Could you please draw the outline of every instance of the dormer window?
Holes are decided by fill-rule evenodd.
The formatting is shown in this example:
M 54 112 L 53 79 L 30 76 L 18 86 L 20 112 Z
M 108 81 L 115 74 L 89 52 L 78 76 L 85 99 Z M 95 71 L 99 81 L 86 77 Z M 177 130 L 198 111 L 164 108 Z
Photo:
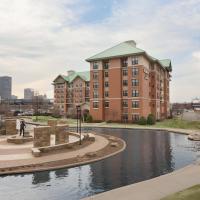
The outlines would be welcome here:
M 138 58 L 139 57 L 135 56 L 133 57 L 132 58 L 132 65 L 137 65 L 139 63 Z
M 93 65 L 93 69 L 97 70 L 99 67 L 99 63 L 98 62 L 94 62 Z

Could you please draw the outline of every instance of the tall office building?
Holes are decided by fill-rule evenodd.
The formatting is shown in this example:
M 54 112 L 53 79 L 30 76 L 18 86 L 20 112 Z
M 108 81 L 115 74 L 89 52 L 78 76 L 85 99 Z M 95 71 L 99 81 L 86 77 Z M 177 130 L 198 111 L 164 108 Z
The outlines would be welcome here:
M 171 62 L 169 59 L 161 60 L 152 57 L 145 51 L 136 47 L 136 42 L 131 40 L 119 44 L 87 59 L 86 61 L 90 62 L 90 113 L 94 120 L 107 121 L 107 120 L 118 121 L 127 121 L 132 122 L 136 121 L 143 116 L 146 117 L 150 114 L 154 114 L 157 120 L 167 118 L 170 114 L 169 91 L 170 73 L 172 70 Z
M 12 89 L 12 77 L 7 76 L 4 76 L 0 77 L 0 95 L 1 99 L 11 99 Z
M 34 89 L 30 88 L 25 88 L 24 91 L 24 99 L 32 99 L 34 96 Z

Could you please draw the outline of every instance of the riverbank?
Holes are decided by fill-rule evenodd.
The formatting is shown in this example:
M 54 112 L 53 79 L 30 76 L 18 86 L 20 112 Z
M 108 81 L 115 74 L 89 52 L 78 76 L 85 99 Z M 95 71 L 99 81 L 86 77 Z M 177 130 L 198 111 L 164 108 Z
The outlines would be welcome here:
M 74 147 L 71 149 L 60 151 L 55 152 L 51 154 L 47 154 L 41 157 L 29 157 L 22 159 L 19 153 L 19 158 L 17 159 L 10 160 L 10 157 L 13 157 L 10 153 L 6 156 L 4 160 L 0 160 L 0 175 L 14 174 L 23 173 L 27 173 L 39 171 L 44 171 L 56 169 L 72 167 L 82 165 L 101 160 L 106 158 L 117 154 L 124 150 L 126 146 L 125 142 L 121 139 L 116 137 L 112 137 L 105 135 L 99 134 L 95 134 L 95 142 L 87 142 L 87 144 L 80 146 Z M 15 153 L 14 157 L 18 157 Z
M 123 199 L 124 200 L 131 200 L 135 199 L 140 200 L 159 200 L 169 195 L 185 189 L 194 185 L 199 184 L 200 184 L 200 164 L 195 163 L 197 164 L 192 164 L 179 170 L 173 172 L 168 174 L 164 175 L 145 181 L 133 184 L 112 190 L 110 190 L 110 191 L 86 198 L 83 200 L 108 200 L 112 199 L 119 200 Z

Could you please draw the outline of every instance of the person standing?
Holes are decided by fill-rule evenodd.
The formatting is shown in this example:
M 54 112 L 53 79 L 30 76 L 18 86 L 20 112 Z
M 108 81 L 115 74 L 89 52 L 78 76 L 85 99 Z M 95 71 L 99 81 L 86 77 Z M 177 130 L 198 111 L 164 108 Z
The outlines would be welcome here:
M 24 134 L 26 125 L 24 120 L 21 120 L 20 123 L 20 137 L 22 135 L 24 138 Z

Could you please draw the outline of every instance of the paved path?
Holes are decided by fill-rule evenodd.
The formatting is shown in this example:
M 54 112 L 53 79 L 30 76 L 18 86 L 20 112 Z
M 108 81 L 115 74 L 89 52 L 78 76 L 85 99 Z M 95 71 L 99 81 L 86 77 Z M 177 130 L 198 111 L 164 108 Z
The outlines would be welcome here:
M 54 154 L 46 156 L 44 156 L 36 158 L 34 157 L 30 159 L 27 159 L 26 155 L 22 154 L 22 155 L 20 158 L 18 155 L 18 159 L 12 160 L 7 160 L 9 159 L 2 161 L 0 159 L 0 169 L 5 168 L 16 166 L 28 165 L 35 164 L 40 164 L 53 161 L 57 161 L 72 158 L 78 156 L 78 155 L 81 156 L 89 152 L 97 151 L 104 148 L 104 147 L 108 145 L 108 143 L 109 143 L 107 139 L 99 135 L 95 135 L 95 142 L 85 147 L 78 150 L 73 151 L 69 152 Z M 1 154 L 0 158 L 2 156 Z M 25 155 L 25 159 L 24 157 Z
M 200 164 L 193 164 L 186 167 L 171 173 L 152 179 L 138 183 L 130 185 L 116 189 L 100 194 L 87 198 L 84 199 L 86 200 L 112 200 L 110 199 L 119 200 L 159 200 L 164 197 L 170 194 L 172 194 L 179 191 L 200 183 Z

